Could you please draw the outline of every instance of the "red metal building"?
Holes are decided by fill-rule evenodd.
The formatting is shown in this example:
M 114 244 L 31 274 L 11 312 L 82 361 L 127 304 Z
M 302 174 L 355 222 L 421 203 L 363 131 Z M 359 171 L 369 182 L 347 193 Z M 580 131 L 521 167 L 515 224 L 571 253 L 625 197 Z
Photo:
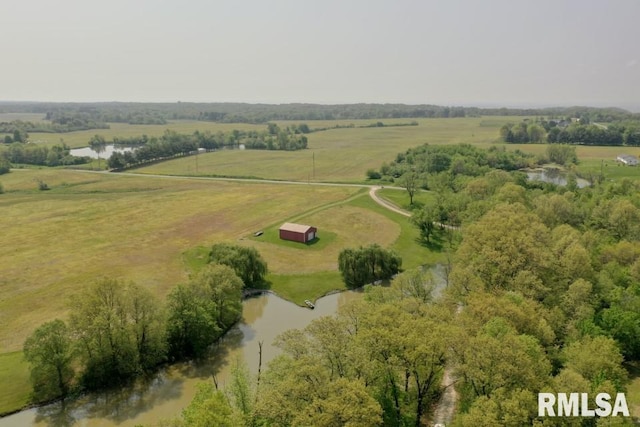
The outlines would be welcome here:
M 284 240 L 294 241 L 304 243 L 314 240 L 317 236 L 317 228 L 312 226 L 299 224 L 289 223 L 284 223 L 279 229 L 279 237 Z

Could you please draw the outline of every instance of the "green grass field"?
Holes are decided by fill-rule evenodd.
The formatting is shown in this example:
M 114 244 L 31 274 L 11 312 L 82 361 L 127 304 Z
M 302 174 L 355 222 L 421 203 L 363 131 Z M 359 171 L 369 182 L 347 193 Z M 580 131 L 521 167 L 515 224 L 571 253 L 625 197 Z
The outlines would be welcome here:
M 18 350 L 27 335 L 39 324 L 65 315 L 67 298 L 85 284 L 107 275 L 135 281 L 162 294 L 186 277 L 181 255 L 187 249 L 220 241 L 235 241 L 253 232 L 316 207 L 350 198 L 358 189 L 292 185 L 279 185 L 127 176 L 112 174 L 95 174 L 53 169 L 26 169 L 12 172 L 2 177 L 5 193 L 0 196 L 3 223 L 12 225 L 3 230 L 0 247 L 0 259 L 4 259 L 0 281 L 0 348 L 2 352 Z M 36 178 L 47 182 L 51 190 L 38 192 Z
M 226 132 L 234 129 L 245 130 L 266 130 L 266 125 L 257 125 L 242 123 L 221 123 L 200 121 L 182 120 L 175 120 L 162 125 L 134 125 L 123 123 L 110 123 L 110 129 L 93 129 L 82 131 L 63 133 L 40 133 L 34 132 L 29 134 L 30 141 L 51 146 L 52 145 L 57 145 L 63 142 L 71 148 L 77 148 L 89 146 L 89 140 L 95 135 L 102 135 L 109 141 L 116 137 L 129 137 L 140 136 L 144 134 L 148 136 L 161 136 L 168 128 L 179 133 L 186 133 L 190 134 L 197 130 L 202 132 L 209 131 L 214 133 L 219 131 Z
M 3 384 L 0 388 L 0 414 L 10 412 L 25 406 L 29 403 L 30 399 L 31 388 L 29 380 L 29 373 L 28 364 L 24 359 L 21 351 L 15 352 L 0 354 L 0 384 Z
M 419 191 L 415 193 L 413 200 L 413 205 L 411 205 L 409 196 L 406 190 L 393 188 L 394 189 L 386 188 L 377 191 L 378 196 L 405 210 L 410 211 L 413 209 L 430 204 L 435 203 L 435 193 L 428 191 Z
M 497 141 L 499 128 L 505 121 L 490 121 L 489 126 L 486 118 L 462 118 L 458 119 L 420 119 L 417 126 L 366 128 L 348 128 L 334 129 L 308 134 L 308 149 L 293 152 L 244 150 L 240 151 L 221 151 L 198 156 L 198 175 L 245 176 L 284 180 L 335 182 L 365 182 L 366 169 L 379 169 L 382 163 L 392 161 L 398 153 L 423 143 L 436 144 L 467 143 L 489 146 Z M 187 157 L 161 163 L 136 170 L 137 172 L 155 174 L 196 175 L 195 157 Z M 370 124 L 371 120 L 358 121 L 307 122 L 311 128 L 317 128 L 352 124 Z M 282 127 L 299 122 L 278 122 Z M 398 119 L 394 122 L 405 122 L 409 120 Z M 516 120 L 510 117 L 503 120 Z

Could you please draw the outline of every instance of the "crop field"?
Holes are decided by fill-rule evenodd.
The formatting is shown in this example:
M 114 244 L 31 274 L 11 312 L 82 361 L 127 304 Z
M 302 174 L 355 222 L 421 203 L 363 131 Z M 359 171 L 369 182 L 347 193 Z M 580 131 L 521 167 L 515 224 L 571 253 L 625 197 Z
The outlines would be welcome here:
M 282 180 L 352 182 L 364 182 L 366 169 L 379 169 L 383 162 L 393 161 L 398 153 L 424 143 L 437 144 L 470 143 L 485 147 L 497 142 L 499 128 L 507 121 L 516 118 L 502 118 L 495 120 L 485 118 L 421 119 L 418 126 L 398 126 L 332 129 L 308 134 L 308 149 L 293 152 L 245 150 L 222 151 L 198 155 L 197 175 L 248 176 Z M 183 175 L 196 175 L 196 159 L 188 156 L 135 170 L 140 173 Z M 365 125 L 375 121 L 365 120 L 361 121 L 336 121 L 306 122 L 311 129 L 335 126 Z M 384 123 L 408 123 L 408 119 L 384 120 Z M 278 122 L 281 127 L 299 122 Z
M 34 132 L 29 134 L 29 137 L 32 142 L 48 145 L 58 145 L 62 142 L 72 148 L 77 148 L 89 146 L 89 140 L 95 135 L 103 135 L 109 142 L 115 137 L 131 137 L 144 135 L 151 136 L 160 136 L 168 129 L 173 130 L 179 133 L 186 133 L 190 134 L 197 130 L 202 132 L 209 131 L 214 133 L 219 131 L 226 132 L 234 129 L 245 130 L 256 130 L 261 131 L 266 129 L 266 125 L 257 125 L 241 123 L 221 123 L 201 121 L 178 120 L 176 121 L 170 121 L 166 124 L 162 125 L 134 125 L 123 123 L 110 123 L 110 129 L 94 129 L 65 133 L 40 133 Z

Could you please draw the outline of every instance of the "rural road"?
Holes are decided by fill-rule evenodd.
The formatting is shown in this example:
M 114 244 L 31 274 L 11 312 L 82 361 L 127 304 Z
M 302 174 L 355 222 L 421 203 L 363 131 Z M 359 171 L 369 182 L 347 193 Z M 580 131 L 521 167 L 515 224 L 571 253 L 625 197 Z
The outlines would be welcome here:
M 241 182 L 261 183 L 291 185 L 308 185 L 321 186 L 344 187 L 369 188 L 369 195 L 378 204 L 390 210 L 406 217 L 410 217 L 411 213 L 405 210 L 401 209 L 381 198 L 377 195 L 377 191 L 384 187 L 373 185 L 340 183 L 318 182 L 291 181 L 242 178 L 202 177 L 178 175 L 144 174 L 133 173 L 129 172 L 120 172 L 114 173 L 106 171 L 97 171 L 78 169 L 68 169 L 74 172 L 96 174 L 102 174 L 124 176 L 143 177 L 167 179 L 207 180 L 212 181 Z M 385 188 L 396 190 L 404 190 L 404 188 L 398 187 L 387 187 Z

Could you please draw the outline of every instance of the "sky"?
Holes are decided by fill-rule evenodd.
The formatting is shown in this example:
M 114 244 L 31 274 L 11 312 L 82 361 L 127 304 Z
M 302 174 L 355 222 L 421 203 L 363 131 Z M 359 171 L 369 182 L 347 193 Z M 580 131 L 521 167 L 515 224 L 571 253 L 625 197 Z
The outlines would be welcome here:
M 0 16 L 0 100 L 27 101 L 247 102 L 252 103 L 394 103 L 478 106 L 615 106 L 640 111 L 640 6 L 639 0 L 415 0 L 179 0 L 1 0 L 4 8 Z

